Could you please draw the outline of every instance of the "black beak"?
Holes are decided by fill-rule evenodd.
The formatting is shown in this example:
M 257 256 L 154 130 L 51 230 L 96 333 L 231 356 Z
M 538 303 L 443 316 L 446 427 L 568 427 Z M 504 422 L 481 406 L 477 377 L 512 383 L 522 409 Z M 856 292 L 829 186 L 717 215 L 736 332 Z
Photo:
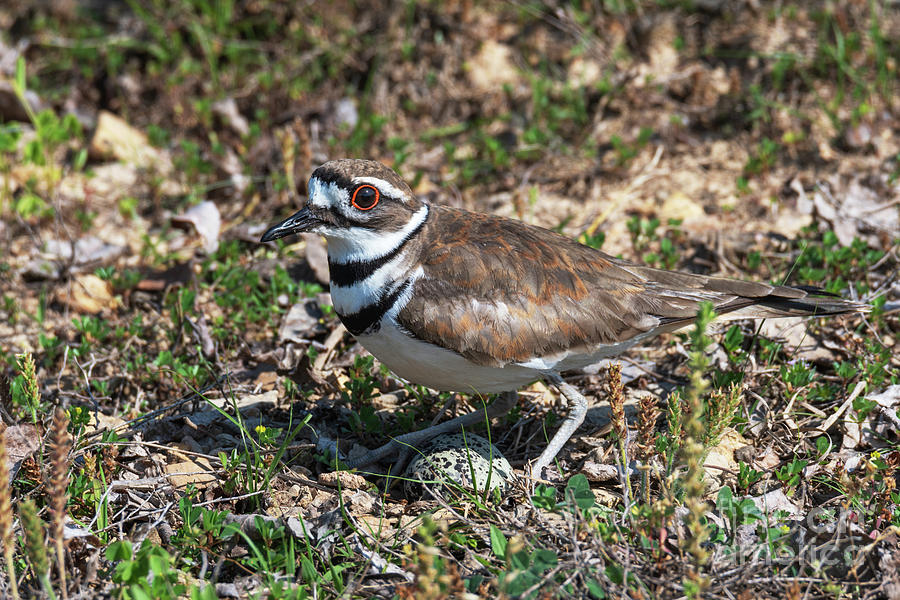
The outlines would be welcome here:
M 262 242 L 267 242 L 293 234 L 307 231 L 320 222 L 307 208 L 304 208 L 280 223 L 269 228 L 263 235 L 260 240 Z

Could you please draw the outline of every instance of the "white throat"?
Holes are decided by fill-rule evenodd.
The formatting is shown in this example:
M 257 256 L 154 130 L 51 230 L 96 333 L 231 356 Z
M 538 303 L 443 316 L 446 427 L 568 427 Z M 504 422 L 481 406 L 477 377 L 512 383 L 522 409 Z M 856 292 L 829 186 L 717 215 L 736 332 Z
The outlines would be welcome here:
M 423 223 L 428 215 L 428 205 L 423 205 L 400 230 L 389 232 L 380 232 L 361 227 L 339 228 L 331 228 L 322 232 L 328 243 L 328 254 L 331 262 L 337 264 L 344 264 L 352 262 L 363 262 L 373 260 L 384 256 L 402 244 L 406 237 Z

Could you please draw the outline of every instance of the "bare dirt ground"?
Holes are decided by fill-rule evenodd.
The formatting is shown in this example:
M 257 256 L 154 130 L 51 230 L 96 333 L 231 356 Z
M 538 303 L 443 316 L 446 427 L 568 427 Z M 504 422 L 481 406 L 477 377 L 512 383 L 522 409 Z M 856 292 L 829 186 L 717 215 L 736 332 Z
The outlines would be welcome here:
M 900 237 L 899 7 L 889 2 L 698 2 L 448 3 L 221 1 L 26 3 L 0 7 L 0 385 L 18 542 L 6 538 L 20 595 L 75 597 L 465 597 L 900 597 L 900 496 L 895 487 L 900 455 L 897 250 Z M 329 302 L 324 243 L 313 235 L 269 246 L 256 243 L 262 231 L 302 205 L 310 172 L 325 160 L 347 156 L 381 160 L 434 202 L 509 216 L 552 228 L 612 254 L 668 268 L 817 287 L 873 305 L 868 315 L 720 325 L 704 355 L 688 333 L 670 334 L 631 351 L 623 358 L 625 429 L 612 410 L 605 366 L 568 376 L 591 398 L 588 420 L 562 452 L 551 484 L 535 491 L 521 478 L 502 494 L 423 494 L 381 474 L 340 472 L 318 443 L 324 436 L 351 452 L 481 405 L 479 399 L 412 387 L 378 366 L 341 326 Z M 483 429 L 519 474 L 563 416 L 563 401 L 539 382 L 526 389 L 510 415 Z M 44 533 L 19 518 L 23 502 L 34 500 L 54 543 L 54 486 L 47 479 L 55 407 L 65 408 L 74 445 L 67 457 L 65 584 L 34 546 Z M 25 354 L 33 355 L 36 390 L 30 389 Z M 620 477 L 623 458 L 634 469 L 630 487 Z M 691 434 L 703 450 L 689 453 Z

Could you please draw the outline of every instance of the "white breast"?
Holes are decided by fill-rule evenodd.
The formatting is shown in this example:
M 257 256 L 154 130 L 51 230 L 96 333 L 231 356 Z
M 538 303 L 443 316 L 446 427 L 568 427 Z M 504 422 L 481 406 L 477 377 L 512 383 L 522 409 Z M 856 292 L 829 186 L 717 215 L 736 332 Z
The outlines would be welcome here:
M 373 334 L 361 335 L 357 338 L 361 345 L 398 376 L 416 384 L 443 391 L 492 393 L 515 390 L 542 377 L 545 373 L 579 369 L 619 354 L 650 333 L 627 342 L 601 346 L 580 350 L 570 350 L 556 355 L 536 358 L 518 363 L 511 363 L 501 367 L 479 365 L 450 350 L 412 337 L 399 326 L 395 319 L 396 311 L 389 311 L 382 320 L 380 328 Z
M 387 314 L 375 334 L 358 336 L 359 343 L 397 375 L 413 383 L 443 391 L 473 392 L 490 393 L 515 390 L 541 377 L 540 371 L 516 365 L 510 365 L 500 368 L 476 365 L 454 352 L 426 342 L 412 338 L 398 327 L 393 319 Z

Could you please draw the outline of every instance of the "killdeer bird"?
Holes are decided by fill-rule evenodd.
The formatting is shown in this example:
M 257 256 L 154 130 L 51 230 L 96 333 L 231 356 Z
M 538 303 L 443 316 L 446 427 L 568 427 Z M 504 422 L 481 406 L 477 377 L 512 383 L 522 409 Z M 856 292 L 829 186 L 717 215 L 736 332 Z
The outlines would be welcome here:
M 399 175 L 376 161 L 342 159 L 325 163 L 311 174 L 306 207 L 264 233 L 262 243 L 300 232 L 314 232 L 326 237 L 333 307 L 345 326 L 369 352 L 401 378 L 436 390 L 485 393 L 504 392 L 487 411 L 488 418 L 505 413 L 515 404 L 515 390 L 540 378 L 555 386 L 570 405 L 567 417 L 532 467 L 532 476 L 538 478 L 583 421 L 588 407 L 585 397 L 561 378 L 561 372 L 577 369 L 618 354 L 650 337 L 691 324 L 702 301 L 710 301 L 718 314 L 733 318 L 835 315 L 863 310 L 865 305 L 844 300 L 814 288 L 793 287 L 660 270 L 613 257 L 551 231 L 510 219 L 434 205 L 416 196 Z M 359 467 L 376 462 L 407 445 L 416 445 L 432 437 L 486 419 L 481 411 L 397 438 L 352 465 Z

